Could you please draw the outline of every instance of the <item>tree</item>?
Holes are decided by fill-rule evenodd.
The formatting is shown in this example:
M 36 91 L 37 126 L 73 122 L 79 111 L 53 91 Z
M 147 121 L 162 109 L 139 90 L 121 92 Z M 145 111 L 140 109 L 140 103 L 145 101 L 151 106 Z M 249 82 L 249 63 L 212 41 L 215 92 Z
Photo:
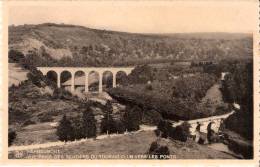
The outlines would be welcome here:
M 123 117 L 126 129 L 129 131 L 134 131 L 139 130 L 140 120 L 141 109 L 137 106 L 134 106 L 132 109 L 128 110 L 126 110 Z
M 57 129 L 56 133 L 59 139 L 59 140 L 67 142 L 68 141 L 73 139 L 73 128 L 71 123 L 70 120 L 68 120 L 66 116 L 65 114 L 61 120 L 60 119 L 59 126 L 58 125 Z
M 221 91 L 223 96 L 224 101 L 230 103 L 237 102 L 240 106 L 240 110 L 239 110 L 224 121 L 225 123 L 226 128 L 235 132 L 248 139 L 253 139 L 253 66 L 252 62 L 248 62 L 250 63 L 241 63 L 233 64 L 234 68 L 229 72 L 231 73 L 225 76 L 225 80 L 223 82 Z
M 86 138 L 86 133 L 85 135 L 83 125 L 82 121 L 83 122 L 81 118 L 82 117 L 76 117 L 76 118 L 72 120 L 72 126 L 73 130 L 71 134 L 71 140 Z
M 10 50 L 8 54 L 8 62 L 11 63 L 19 63 L 23 58 L 24 60 L 24 54 L 22 52 L 15 50 Z
M 112 112 L 113 110 L 112 105 L 110 101 L 108 101 L 105 106 L 105 112 L 103 120 L 102 118 L 101 127 L 101 132 L 104 133 L 110 134 L 111 133 L 116 133 L 117 131 L 116 127 L 115 122 L 112 116 Z
M 84 111 L 83 112 L 83 116 L 82 120 L 83 118 L 82 124 L 84 125 L 82 125 L 84 133 L 85 134 L 87 138 L 94 137 L 96 137 L 96 121 L 94 117 L 94 115 L 90 108 L 89 107 Z
M 15 139 L 17 135 L 15 131 L 11 130 L 9 130 L 8 133 L 8 146 L 11 146 Z

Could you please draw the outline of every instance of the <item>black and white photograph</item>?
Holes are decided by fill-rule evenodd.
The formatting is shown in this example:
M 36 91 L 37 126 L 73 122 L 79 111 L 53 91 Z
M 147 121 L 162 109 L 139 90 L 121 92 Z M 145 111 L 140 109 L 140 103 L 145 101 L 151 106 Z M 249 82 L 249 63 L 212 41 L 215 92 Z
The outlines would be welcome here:
M 51 159 L 106 160 L 110 159 L 133 160 L 140 159 L 144 160 L 199 159 L 254 159 L 254 136 L 253 59 L 254 33 L 255 5 L 254 1 L 213 1 L 158 1 L 116 1 L 66 1 L 19 3 L 11 2 L 8 7 L 8 86 L 8 145 L 8 159 Z

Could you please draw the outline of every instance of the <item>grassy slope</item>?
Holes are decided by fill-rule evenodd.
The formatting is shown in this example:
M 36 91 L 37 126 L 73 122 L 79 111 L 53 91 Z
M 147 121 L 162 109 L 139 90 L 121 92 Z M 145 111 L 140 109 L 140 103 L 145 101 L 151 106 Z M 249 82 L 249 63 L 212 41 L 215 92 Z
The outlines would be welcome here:
M 10 86 L 14 84 L 14 85 L 18 85 L 20 82 L 28 79 L 27 77 L 27 73 L 30 71 L 21 68 L 18 64 L 14 63 L 9 63 L 8 66 L 8 76 L 9 74 L 8 86 Z
M 51 148 L 33 150 L 32 154 L 27 151 L 23 151 L 23 158 L 28 158 L 33 155 L 35 157 L 43 155 L 47 155 L 51 159 L 55 158 L 52 156 L 57 156 L 57 151 L 59 151 L 58 155 L 63 155 L 66 159 L 66 154 L 71 156 L 76 155 L 119 155 L 117 154 L 124 155 L 145 155 L 149 148 L 151 143 L 157 139 L 153 131 L 146 131 L 138 133 L 129 135 L 121 136 L 114 138 L 106 138 L 101 140 L 87 141 L 83 143 L 71 145 L 63 146 L 49 147 Z M 176 156 L 177 159 L 192 159 L 190 158 L 197 159 L 232 159 L 233 157 L 225 153 L 220 152 L 212 149 L 206 146 L 196 144 L 192 140 L 185 143 L 177 141 L 173 141 L 162 139 L 161 143 L 166 144 L 170 150 L 170 154 Z M 14 152 L 9 152 L 9 158 L 14 158 L 15 154 Z M 52 153 L 48 154 L 37 154 L 37 152 L 45 152 L 47 151 Z
M 14 92 L 9 92 L 9 128 L 16 129 L 17 137 L 14 142 L 14 145 L 26 145 L 36 143 L 43 143 L 47 141 L 56 141 L 57 137 L 55 134 L 55 128 L 49 125 L 52 122 L 58 122 L 65 112 L 67 116 L 76 116 L 81 112 L 77 112 L 77 107 L 81 104 L 71 100 L 52 99 L 49 93 L 46 93 L 43 88 L 39 88 L 29 82 L 28 82 L 15 89 Z

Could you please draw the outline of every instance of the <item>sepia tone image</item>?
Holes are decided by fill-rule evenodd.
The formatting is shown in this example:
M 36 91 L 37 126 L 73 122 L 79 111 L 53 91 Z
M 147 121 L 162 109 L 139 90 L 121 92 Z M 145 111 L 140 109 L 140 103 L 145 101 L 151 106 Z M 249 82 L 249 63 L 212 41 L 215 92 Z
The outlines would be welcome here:
M 253 31 L 251 21 L 254 3 L 245 1 L 240 3 L 229 1 L 209 1 L 167 2 L 163 4 L 156 1 L 150 3 L 140 2 L 100 2 L 90 1 L 43 3 L 22 4 L 13 2 L 8 5 L 8 159 L 15 159 L 207 159 L 253 159 L 254 124 L 253 101 Z

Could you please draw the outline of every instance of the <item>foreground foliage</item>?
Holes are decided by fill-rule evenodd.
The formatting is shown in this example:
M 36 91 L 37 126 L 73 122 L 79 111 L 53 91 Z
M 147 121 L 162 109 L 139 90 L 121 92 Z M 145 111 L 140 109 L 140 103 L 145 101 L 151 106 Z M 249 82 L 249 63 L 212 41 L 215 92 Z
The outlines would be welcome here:
M 229 74 L 225 76 L 225 80 L 223 81 L 222 88 L 221 90 L 225 101 L 229 103 L 237 103 L 240 105 L 240 109 L 236 111 L 236 113 L 227 118 L 225 122 L 226 127 L 231 130 L 236 132 L 246 138 L 252 140 L 253 138 L 253 67 L 252 62 L 248 62 L 250 63 L 237 63 L 233 64 L 233 67 Z
M 56 133 L 59 138 L 59 140 L 64 141 L 71 141 L 77 139 L 96 137 L 96 121 L 94 117 L 93 112 L 89 109 L 91 108 L 88 108 L 83 111 L 82 116 L 80 116 L 73 118 L 67 118 L 65 114 L 61 120 L 60 119 L 59 125 L 57 128 L 57 129 Z
M 190 125 L 186 122 L 182 123 L 182 124 L 175 127 L 171 126 L 173 125 L 167 121 L 163 120 L 158 124 L 156 132 L 157 134 L 158 135 L 164 138 L 168 138 L 169 137 L 174 140 L 178 140 L 184 142 L 186 142 L 188 138 L 189 138 L 191 134 L 190 129 L 189 131 Z

